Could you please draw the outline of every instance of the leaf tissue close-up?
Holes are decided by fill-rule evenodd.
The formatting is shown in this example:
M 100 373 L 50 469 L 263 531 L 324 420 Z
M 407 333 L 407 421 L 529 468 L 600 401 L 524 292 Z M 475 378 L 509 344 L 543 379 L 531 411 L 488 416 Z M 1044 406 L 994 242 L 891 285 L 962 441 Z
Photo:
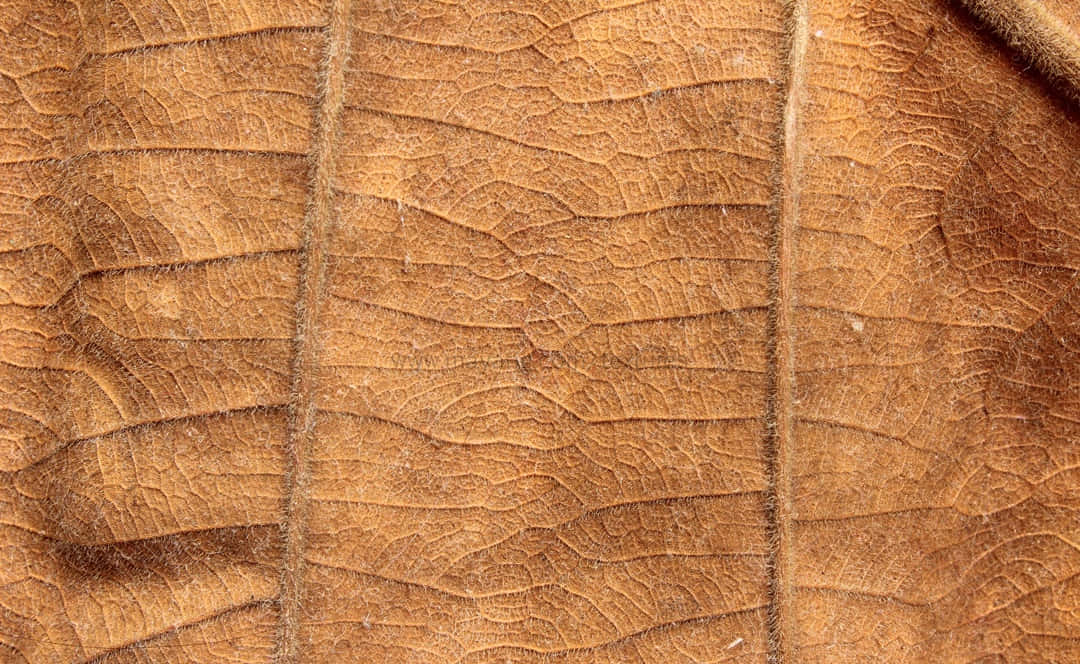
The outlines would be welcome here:
M 1080 663 L 1080 3 L 1075 0 L 0 0 L 0 663 L 535 664 Z

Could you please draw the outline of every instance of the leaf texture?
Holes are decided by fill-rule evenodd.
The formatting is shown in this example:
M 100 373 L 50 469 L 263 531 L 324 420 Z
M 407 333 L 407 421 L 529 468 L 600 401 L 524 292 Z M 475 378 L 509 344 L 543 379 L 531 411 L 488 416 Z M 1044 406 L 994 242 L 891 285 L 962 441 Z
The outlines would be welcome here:
M 905 0 L 590 0 L 122 2 L 0 0 L 0 560 L 0 662 L 1071 662 L 1080 658 L 1080 135 L 1076 99 L 1080 14 L 1066 2 Z

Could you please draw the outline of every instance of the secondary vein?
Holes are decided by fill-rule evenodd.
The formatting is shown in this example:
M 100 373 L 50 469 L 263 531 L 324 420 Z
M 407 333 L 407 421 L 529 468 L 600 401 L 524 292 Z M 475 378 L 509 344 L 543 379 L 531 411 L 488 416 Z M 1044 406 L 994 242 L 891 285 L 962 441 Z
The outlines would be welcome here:
M 1080 36 L 1065 20 L 1038 0 L 961 0 L 978 19 L 986 23 L 1012 47 L 1018 50 L 1040 70 L 1058 89 L 1071 97 L 1074 101 L 1080 102 Z
M 325 267 L 325 243 L 334 219 L 332 181 L 335 170 L 335 145 L 340 129 L 340 118 L 344 104 L 344 75 L 348 57 L 350 0 L 331 0 L 330 22 L 326 28 L 327 42 L 319 82 L 320 99 L 317 110 L 315 134 L 311 155 L 311 192 L 305 216 L 295 334 L 285 479 L 285 509 L 282 527 L 285 546 L 280 594 L 280 627 L 275 660 L 283 664 L 297 662 L 299 657 L 299 632 L 303 584 L 308 488 L 310 477 L 309 459 L 316 419 L 316 403 L 313 396 L 318 351 L 316 329 L 322 293 Z
M 767 523 L 769 531 L 768 588 L 768 661 L 773 664 L 793 661 L 791 602 L 792 598 L 791 565 L 791 534 L 792 504 L 790 468 L 793 431 L 794 375 L 793 320 L 793 281 L 795 240 L 798 224 L 800 184 L 799 117 L 804 80 L 804 58 L 808 36 L 808 0 L 789 0 L 785 4 L 787 45 L 785 66 L 786 81 L 779 141 L 781 155 L 776 172 L 777 197 L 774 209 L 774 239 L 771 251 L 771 303 L 769 336 L 770 374 L 770 390 L 766 415 L 768 426 L 766 445 L 769 492 L 767 504 Z

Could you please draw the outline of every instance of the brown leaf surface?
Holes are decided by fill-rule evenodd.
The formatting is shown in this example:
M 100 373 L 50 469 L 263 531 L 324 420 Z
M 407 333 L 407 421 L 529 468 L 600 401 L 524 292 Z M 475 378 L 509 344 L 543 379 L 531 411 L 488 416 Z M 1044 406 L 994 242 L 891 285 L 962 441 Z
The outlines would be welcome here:
M 1080 13 L 1066 2 L 972 1 L 973 14 L 942 0 L 575 0 L 342 0 L 82 2 L 0 0 L 0 661 L 23 662 L 1068 662 L 1080 660 L 1080 130 L 1073 102 Z

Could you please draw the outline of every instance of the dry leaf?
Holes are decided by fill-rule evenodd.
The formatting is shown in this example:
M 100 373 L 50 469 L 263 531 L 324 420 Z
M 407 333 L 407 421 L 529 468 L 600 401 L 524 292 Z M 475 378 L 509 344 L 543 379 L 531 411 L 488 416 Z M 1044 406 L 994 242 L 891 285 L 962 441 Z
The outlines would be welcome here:
M 1080 13 L 1069 0 L 939 0 L 469 0 L 5 1 L 0 6 L 0 654 L 3 662 L 1047 662 L 1080 662 L 1080 115 Z

